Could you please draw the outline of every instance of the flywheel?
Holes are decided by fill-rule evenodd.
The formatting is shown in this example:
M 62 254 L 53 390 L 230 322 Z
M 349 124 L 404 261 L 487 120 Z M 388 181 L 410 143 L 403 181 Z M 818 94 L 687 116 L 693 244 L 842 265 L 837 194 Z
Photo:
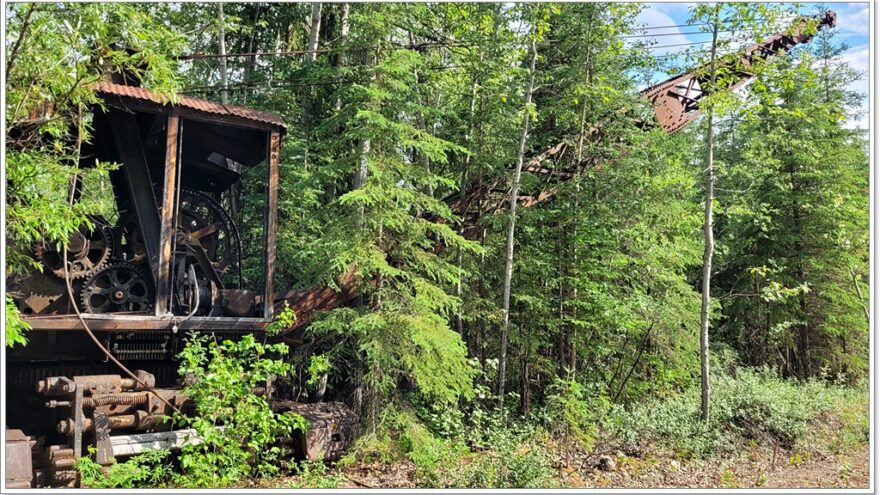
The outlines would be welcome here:
M 180 194 L 178 220 L 178 229 L 185 235 L 199 241 L 215 269 L 220 275 L 228 273 L 230 269 L 238 265 L 240 260 L 240 238 L 235 224 L 230 216 L 218 202 L 203 193 L 182 187 Z

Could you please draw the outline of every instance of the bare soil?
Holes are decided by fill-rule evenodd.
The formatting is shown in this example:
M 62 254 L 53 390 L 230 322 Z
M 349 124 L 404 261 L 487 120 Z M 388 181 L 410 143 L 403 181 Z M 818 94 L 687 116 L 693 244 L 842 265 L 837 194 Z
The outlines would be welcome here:
M 669 458 L 654 458 L 649 456 L 645 459 L 634 458 L 623 455 L 615 456 L 616 468 L 609 472 L 596 469 L 562 471 L 567 486 L 598 488 L 869 488 L 869 457 L 868 444 L 857 449 L 839 454 L 824 454 L 812 452 L 784 452 L 755 447 L 733 459 L 685 462 Z
M 838 454 L 813 452 L 795 452 L 776 450 L 755 446 L 736 458 L 685 462 L 670 457 L 630 456 L 617 452 L 611 455 L 615 465 L 613 471 L 604 471 L 598 468 L 598 455 L 592 455 L 558 468 L 560 479 L 564 487 L 573 488 L 869 488 L 869 448 L 866 444 L 852 450 Z M 344 481 L 342 488 L 416 488 L 415 471 L 412 462 L 398 462 L 390 464 L 378 463 L 348 467 L 342 472 Z

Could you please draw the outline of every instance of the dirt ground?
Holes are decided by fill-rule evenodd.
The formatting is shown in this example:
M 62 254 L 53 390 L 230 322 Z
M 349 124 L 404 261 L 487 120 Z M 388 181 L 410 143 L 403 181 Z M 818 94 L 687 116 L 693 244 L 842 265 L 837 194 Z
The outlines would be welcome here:
M 865 444 L 857 449 L 839 454 L 785 452 L 756 447 L 737 458 L 709 461 L 682 462 L 671 458 L 631 457 L 619 452 L 613 453 L 614 467 L 613 471 L 604 471 L 598 468 L 598 456 L 594 455 L 559 468 L 560 479 L 564 487 L 573 488 L 869 488 L 869 446 Z M 381 464 L 351 466 L 343 472 L 345 483 L 340 487 L 351 488 L 415 488 L 414 469 L 411 463 Z
M 588 471 L 572 471 L 566 482 L 567 486 L 601 488 L 869 488 L 869 446 L 864 445 L 856 450 L 836 455 L 832 454 L 776 452 L 774 457 L 772 450 L 755 448 L 736 459 L 682 463 L 673 459 L 644 459 L 616 456 L 616 470 L 608 472 L 595 469 Z

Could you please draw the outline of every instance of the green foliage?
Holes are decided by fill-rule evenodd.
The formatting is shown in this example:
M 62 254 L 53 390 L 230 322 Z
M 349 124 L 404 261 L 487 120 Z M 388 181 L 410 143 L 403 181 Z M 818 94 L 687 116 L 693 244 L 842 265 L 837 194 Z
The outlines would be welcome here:
M 266 328 L 266 334 L 269 336 L 275 336 L 280 332 L 292 326 L 296 321 L 296 315 L 294 310 L 290 307 L 286 300 L 284 303 L 284 308 L 278 313 L 270 324 Z
M 831 439 L 821 438 L 815 440 L 827 444 L 832 452 L 839 453 L 850 451 L 869 442 L 871 429 L 869 395 L 864 392 L 864 384 L 860 384 L 856 387 L 846 388 L 840 393 L 833 396 L 834 404 L 832 408 L 832 412 L 816 424 L 830 426 L 830 431 L 824 431 L 821 427 L 817 428 L 820 435 L 827 435 Z M 810 436 L 818 436 L 814 434 Z
M 828 33 L 822 32 L 810 46 L 810 52 L 802 50 L 763 68 L 750 88 L 749 99 L 742 102 L 737 117 L 721 129 L 720 158 L 729 165 L 722 171 L 725 190 L 719 193 L 719 293 L 735 294 L 723 301 L 724 320 L 719 333 L 740 351 L 746 364 L 775 366 L 788 376 L 815 377 L 826 367 L 833 376 L 841 372 L 854 382 L 867 374 L 866 350 L 868 327 L 860 286 L 867 287 L 868 249 L 868 160 L 865 137 L 841 126 L 847 108 L 855 106 L 856 97 L 845 86 L 859 76 L 834 58 L 845 48 L 831 46 Z
M 322 378 L 320 377 L 331 370 L 331 363 L 329 358 L 325 353 L 320 355 L 311 355 L 308 370 L 309 377 L 307 381 L 307 385 L 314 385 Z
M 609 398 L 603 394 L 590 394 L 583 385 L 574 380 L 565 380 L 558 378 L 549 388 L 546 402 L 548 423 L 547 427 L 550 432 L 567 442 L 573 440 L 580 449 L 588 452 L 593 449 L 599 432 L 599 427 L 602 423 L 611 405 Z
M 109 466 L 109 470 L 105 473 L 102 466 L 98 464 L 88 456 L 80 457 L 77 461 L 76 468 L 80 475 L 81 484 L 82 488 L 102 489 L 111 488 L 159 488 L 165 485 L 172 475 L 171 466 L 168 461 L 170 452 L 163 450 L 153 450 L 130 458 L 123 462 L 118 462 Z
M 219 343 L 210 336 L 192 335 L 181 354 L 180 375 L 195 377 L 183 390 L 195 404 L 197 415 L 175 414 L 174 421 L 181 426 L 194 428 L 202 442 L 183 446 L 180 456 L 181 473 L 179 481 L 183 486 L 204 487 L 223 487 L 250 477 L 269 477 L 277 474 L 281 467 L 279 461 L 282 451 L 277 442 L 279 438 L 291 435 L 296 430 L 306 431 L 307 424 L 301 416 L 289 413 L 274 414 L 265 398 L 252 392 L 257 387 L 266 387 L 273 380 L 286 378 L 291 370 L 291 365 L 281 359 L 289 351 L 285 344 L 260 344 L 250 335 L 244 335 L 238 342 L 226 341 Z
M 460 438 L 439 436 L 433 432 L 410 411 L 399 411 L 389 408 L 383 412 L 376 431 L 361 437 L 340 464 L 344 466 L 357 462 L 399 462 L 404 459 L 413 462 L 415 469 L 415 481 L 418 487 L 433 488 L 544 488 L 556 486 L 556 482 L 551 464 L 549 453 L 544 446 L 545 437 L 541 432 L 526 424 L 502 426 L 487 432 L 489 448 L 483 449 L 469 449 Z
M 838 399 L 851 397 L 852 390 L 816 381 L 810 381 L 800 384 L 781 379 L 768 370 L 752 370 L 742 368 L 735 371 L 735 375 L 715 374 L 712 378 L 712 405 L 708 424 L 699 420 L 699 387 L 695 386 L 666 399 L 639 404 L 630 411 L 616 410 L 609 415 L 611 428 L 624 442 L 642 445 L 655 444 L 671 449 L 679 456 L 701 458 L 734 453 L 750 439 L 790 450 L 805 441 L 812 422 L 833 411 Z
M 304 461 L 296 464 L 294 470 L 296 478 L 289 482 L 284 488 L 295 489 L 330 489 L 339 488 L 343 481 L 343 477 L 338 473 L 334 473 L 329 470 L 326 463 L 322 460 Z
M 371 371 L 369 378 L 370 385 L 383 393 L 391 392 L 399 379 L 405 377 L 413 380 L 422 394 L 442 402 L 448 402 L 473 395 L 472 381 L 475 371 L 472 363 L 467 359 L 464 345 L 459 336 L 450 330 L 447 322 L 438 316 L 430 314 L 408 315 L 390 311 L 375 311 L 364 315 L 348 308 L 334 311 L 310 327 L 310 332 L 317 336 L 336 331 L 357 344 L 357 352 L 362 354 L 364 361 Z
M 16 345 L 24 345 L 28 342 L 24 333 L 31 328 L 26 322 L 22 321 L 21 316 L 15 303 L 11 296 L 8 293 L 5 297 L 5 337 L 7 347 L 12 347 Z
M 495 439 L 494 450 L 487 452 L 478 453 L 467 463 L 457 467 L 458 471 L 453 476 L 449 487 L 462 488 L 554 488 L 559 487 L 558 475 L 552 467 L 550 455 L 539 438 L 517 438 L 510 436 L 500 436 Z

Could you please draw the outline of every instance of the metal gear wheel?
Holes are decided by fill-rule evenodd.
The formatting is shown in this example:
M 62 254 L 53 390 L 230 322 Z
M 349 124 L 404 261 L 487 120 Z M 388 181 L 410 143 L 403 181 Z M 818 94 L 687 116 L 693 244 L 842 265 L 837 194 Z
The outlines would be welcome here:
M 110 259 L 113 249 L 113 237 L 111 229 L 101 217 L 92 217 L 91 222 L 95 227 L 90 231 L 85 224 L 69 236 L 67 258 L 68 270 L 71 278 L 76 279 L 84 278 L 93 275 L 104 267 Z M 63 249 L 58 249 L 57 245 L 50 243 L 40 243 L 35 246 L 34 252 L 37 258 L 58 277 L 64 278 L 65 274 L 64 270 Z
M 197 238 L 205 250 L 208 257 L 219 274 L 224 274 L 239 263 L 240 251 L 240 237 L 234 222 L 224 208 L 216 201 L 203 193 L 182 187 L 180 193 L 178 223 L 178 228 L 187 235 Z
M 149 274 L 138 265 L 124 261 L 117 261 L 111 263 L 103 269 L 84 282 L 79 294 L 79 298 L 82 310 L 89 313 L 148 312 L 153 307 L 155 296 L 155 289 Z

